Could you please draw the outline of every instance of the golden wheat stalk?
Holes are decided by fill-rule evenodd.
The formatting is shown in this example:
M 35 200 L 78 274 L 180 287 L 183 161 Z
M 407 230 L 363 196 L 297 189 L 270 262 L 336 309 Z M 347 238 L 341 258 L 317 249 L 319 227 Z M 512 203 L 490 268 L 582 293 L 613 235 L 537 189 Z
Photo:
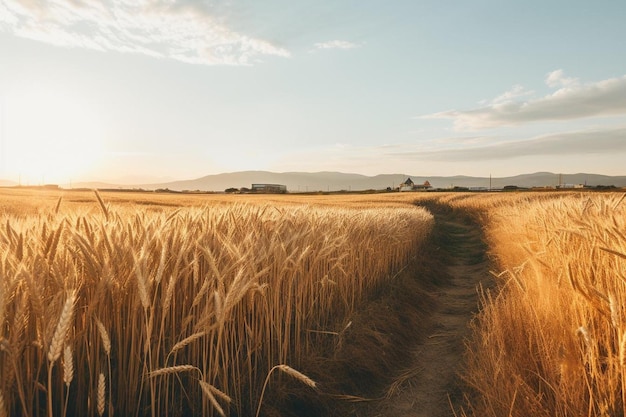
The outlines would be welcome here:
M 175 353 L 179 350 L 192 343 L 196 340 L 208 334 L 204 331 L 201 332 L 197 332 L 189 336 L 175 344 L 172 348 L 169 354 L 171 354 L 170 355 Z
M 195 366 L 191 365 L 179 365 L 159 369 L 149 372 L 148 375 L 150 377 L 154 377 L 183 372 L 197 371 L 202 374 L 201 370 Z
M 104 373 L 100 373 L 98 378 L 97 395 L 97 412 L 99 416 L 103 415 L 105 411 L 106 393 L 106 386 L 105 388 L 106 381 Z
M 163 302 L 163 310 L 165 313 L 169 312 L 176 284 L 178 277 L 179 276 L 172 274 L 170 278 L 167 283 L 165 295 L 165 298 Z
M 0 247 L 11 246 L 5 263 L 0 263 L 0 277 L 15 265 L 24 268 L 16 284 L 0 280 L 0 319 L 25 324 L 19 344 L 32 335 L 44 353 L 50 353 L 49 386 L 37 385 L 49 392 L 49 415 L 58 414 L 53 397 L 58 391 L 52 381 L 54 358 L 69 369 L 70 358 L 59 358 L 51 345 L 67 346 L 72 333 L 72 348 L 82 347 L 80 352 L 72 351 L 73 381 L 79 395 L 89 386 L 91 399 L 90 412 L 112 415 L 112 397 L 121 404 L 120 415 L 136 415 L 147 409 L 155 413 L 169 409 L 174 392 L 168 373 L 195 372 L 189 364 L 157 369 L 155 365 L 180 363 L 168 359 L 184 352 L 184 363 L 201 364 L 198 371 L 204 381 L 220 381 L 222 392 L 209 384 L 201 384 L 202 393 L 188 388 L 194 378 L 181 378 L 185 392 L 208 397 L 203 400 L 214 414 L 211 397 L 228 416 L 227 402 L 238 411 L 257 398 L 256 384 L 264 382 L 258 371 L 271 363 L 284 363 L 291 357 L 294 365 L 310 351 L 306 329 L 334 320 L 344 324 L 361 300 L 401 268 L 415 249 L 414 243 L 429 230 L 431 222 L 423 211 L 385 211 L 308 207 L 287 204 L 276 210 L 267 210 L 274 205 L 232 205 L 207 208 L 178 208 L 174 215 L 166 205 L 150 211 L 123 207 L 114 214 L 96 193 L 101 209 L 110 219 L 105 222 L 101 212 L 87 215 L 74 214 L 74 200 L 63 200 L 69 214 L 61 223 L 51 215 L 45 220 L 34 218 L 0 232 Z M 57 296 L 62 286 L 86 289 L 78 293 L 85 308 L 79 312 L 77 301 L 61 304 L 57 314 L 47 323 L 45 301 Z M 19 319 L 15 296 L 17 285 L 27 294 L 33 319 Z M 317 386 L 314 380 L 286 365 L 274 368 L 313 388 Z M 27 272 L 35 270 L 40 258 L 48 261 L 49 273 L 42 284 Z M 129 379 L 126 390 L 112 394 L 111 376 L 118 373 Z M 111 338 L 115 334 L 125 348 L 112 353 Z M 2 386 L 8 408 L 17 403 Z M 102 369 L 104 384 L 99 381 L 100 374 L 89 375 L 88 370 Z M 109 370 L 99 367 L 105 352 Z M 23 406 L 27 414 L 45 414 Z M 21 380 L 29 380 L 34 375 L 23 374 Z M 244 392 L 242 380 L 252 386 Z M 148 366 L 141 365 L 142 350 Z M 98 410 L 98 395 L 104 405 Z M 146 327 L 137 326 L 143 318 Z M 64 332 L 62 322 L 70 323 Z M 320 276 L 327 285 L 319 285 Z M 23 364 L 17 369 L 31 369 Z
M 204 381 L 200 380 L 199 382 L 201 389 L 220 416 L 225 417 L 225 414 L 223 409 L 214 396 L 217 395 L 224 401 L 228 403 L 231 401 L 230 397 L 210 384 Z
M 232 401 L 231 397 L 226 394 L 212 385 L 204 382 L 205 381 L 200 381 L 200 382 L 204 387 L 210 391 L 216 396 L 229 405 Z
M 283 364 L 279 364 L 270 369 L 266 377 L 262 388 L 261 393 L 258 404 L 257 411 L 255 416 L 258 417 L 260 412 L 265 391 L 271 375 L 274 370 L 278 369 L 287 374 L 300 381 L 306 385 L 314 389 L 317 389 L 317 384 L 313 380 L 302 373 L 287 365 Z
M 111 342 L 107 331 L 102 322 L 97 318 L 95 318 L 96 326 L 100 335 L 102 341 L 102 345 L 105 352 L 107 356 L 110 356 L 111 350 Z
M 99 204 L 105 216 L 106 220 L 110 219 L 109 218 L 109 210 L 108 208 L 102 199 L 97 189 L 94 189 L 95 194 Z
M 275 366 L 280 370 L 290 376 L 300 381 L 306 385 L 314 389 L 318 389 L 317 388 L 316 382 L 307 376 L 293 368 L 287 365 L 282 364 Z
M 63 365 L 63 379 L 68 389 L 74 377 L 74 368 L 72 350 L 70 346 L 65 346 L 64 350 Z
M 60 357 L 63 345 L 67 332 L 70 327 L 72 321 L 74 310 L 74 306 L 76 298 L 76 290 L 71 290 L 68 295 L 61 314 L 52 339 L 50 345 L 48 353 L 48 359 L 52 364 Z
M 137 280 L 138 290 L 140 298 L 141 304 L 146 311 L 150 305 L 149 288 L 149 283 L 145 275 L 142 267 L 144 262 L 145 253 L 142 250 L 140 258 L 136 264 L 135 271 Z

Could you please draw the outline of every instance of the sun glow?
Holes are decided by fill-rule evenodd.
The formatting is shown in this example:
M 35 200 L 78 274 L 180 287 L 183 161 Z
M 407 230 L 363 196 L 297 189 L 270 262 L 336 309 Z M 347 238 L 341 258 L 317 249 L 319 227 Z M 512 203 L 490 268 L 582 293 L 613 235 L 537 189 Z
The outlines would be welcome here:
M 73 178 L 87 172 L 102 156 L 103 130 L 97 113 L 91 103 L 83 98 L 68 92 L 37 89 L 6 97 L 3 101 L 2 134 L 2 165 L 0 173 L 3 177 L 17 181 L 24 185 L 39 185 L 49 183 L 65 184 L 71 182 Z

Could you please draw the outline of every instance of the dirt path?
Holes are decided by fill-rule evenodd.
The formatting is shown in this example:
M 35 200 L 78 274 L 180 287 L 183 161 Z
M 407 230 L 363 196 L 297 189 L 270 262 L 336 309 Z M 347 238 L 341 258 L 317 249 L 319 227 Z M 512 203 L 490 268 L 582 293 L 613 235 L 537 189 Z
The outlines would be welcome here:
M 485 246 L 479 226 L 469 221 L 462 215 L 455 213 L 448 209 L 435 206 L 429 208 L 436 217 L 433 244 L 438 245 L 443 268 L 441 279 L 437 284 L 434 295 L 436 301 L 426 338 L 407 353 L 407 368 L 399 372 L 396 382 L 391 386 L 387 398 L 370 406 L 368 411 L 360 415 L 371 417 L 444 417 L 455 416 L 453 409 L 458 410 L 462 403 L 461 382 L 457 372 L 461 369 L 464 346 L 464 340 L 469 334 L 468 324 L 478 307 L 477 287 L 481 282 L 487 286 L 489 277 Z
M 320 383 L 321 389 L 317 391 L 303 388 L 301 384 L 288 380 L 292 385 L 273 390 L 279 398 L 267 402 L 274 403 L 276 412 L 267 416 L 330 417 L 457 417 L 464 400 L 463 396 L 464 388 L 458 373 L 462 370 L 465 341 L 470 334 L 469 323 L 478 308 L 478 285 L 488 287 L 491 283 L 485 244 L 480 226 L 470 220 L 465 213 L 454 211 L 449 207 L 432 203 L 425 206 L 436 217 L 431 239 L 405 271 L 395 277 L 351 316 L 350 327 L 339 328 L 336 338 L 329 339 L 317 355 L 311 355 L 302 370 Z

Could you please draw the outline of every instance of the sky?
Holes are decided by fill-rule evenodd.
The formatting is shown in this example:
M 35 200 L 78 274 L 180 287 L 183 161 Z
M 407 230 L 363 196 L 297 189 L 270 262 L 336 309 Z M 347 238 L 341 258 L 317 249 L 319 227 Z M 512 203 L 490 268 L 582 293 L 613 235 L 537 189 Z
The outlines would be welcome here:
M 142 183 L 196 178 L 211 174 L 248 170 L 288 171 L 335 171 L 375 175 L 380 174 L 506 176 L 540 171 L 626 175 L 626 2 L 619 0 L 580 1 L 576 0 L 476 0 L 472 1 L 408 0 L 1 0 L 0 5 L 0 178 L 25 184 L 60 183 L 96 180 L 124 183 Z

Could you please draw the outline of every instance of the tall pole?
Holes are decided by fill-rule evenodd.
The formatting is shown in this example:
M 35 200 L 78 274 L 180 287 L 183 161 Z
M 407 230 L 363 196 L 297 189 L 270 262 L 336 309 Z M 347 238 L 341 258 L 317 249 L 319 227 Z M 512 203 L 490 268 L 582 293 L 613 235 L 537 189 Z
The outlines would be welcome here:
M 0 101 L 0 174 L 4 175 L 7 169 L 6 165 L 8 161 L 6 151 L 7 153 L 6 138 L 6 113 L 7 101 L 3 95 Z
M 493 190 L 492 189 L 492 176 L 490 172 L 490 177 L 489 181 L 490 179 L 489 187 L 489 191 Z

